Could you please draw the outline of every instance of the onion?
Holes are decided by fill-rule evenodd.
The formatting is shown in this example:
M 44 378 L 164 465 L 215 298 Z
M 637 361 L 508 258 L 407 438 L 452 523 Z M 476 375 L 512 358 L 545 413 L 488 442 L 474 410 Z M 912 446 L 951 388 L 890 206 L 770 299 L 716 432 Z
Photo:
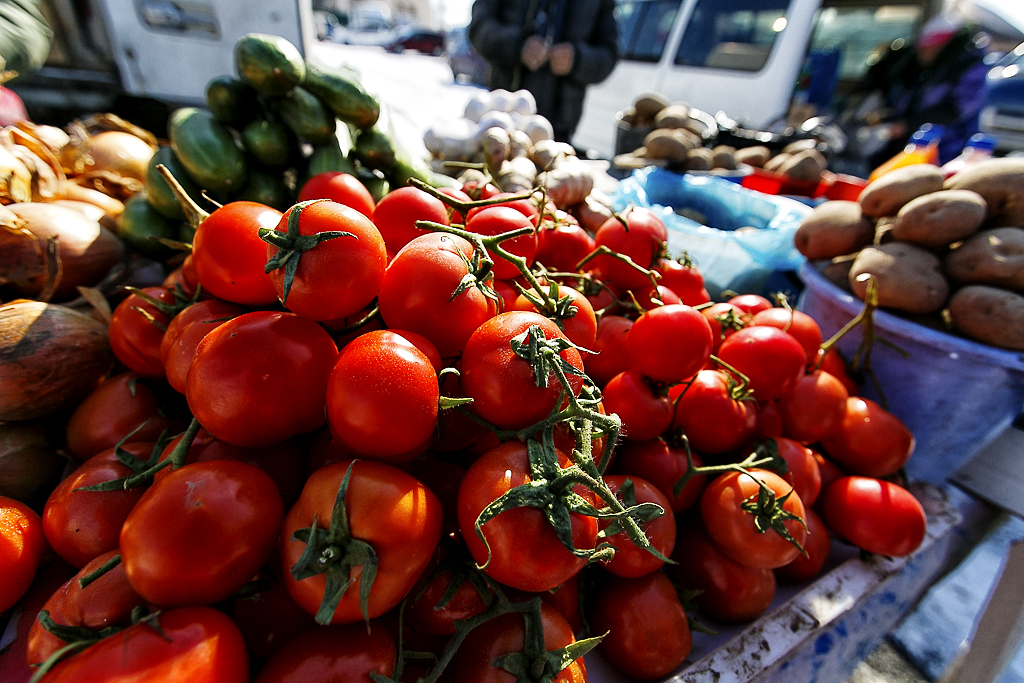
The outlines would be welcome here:
M 0 306 L 0 421 L 19 421 L 35 419 L 73 408 L 90 393 L 97 383 L 114 365 L 114 357 L 109 345 L 106 325 L 84 314 L 63 306 L 33 301 L 20 300 Z
M 91 137 L 89 153 L 93 160 L 93 165 L 90 171 L 108 171 L 117 175 L 130 177 L 144 182 L 149 163 L 156 149 L 140 138 L 130 133 L 119 131 L 105 131 Z
M 51 204 L 73 209 L 83 214 L 88 218 L 99 222 L 108 215 L 106 211 L 98 205 L 80 200 L 64 199 L 58 199 L 51 202 Z
M 65 198 L 71 200 L 87 202 L 98 206 L 103 209 L 108 216 L 115 218 L 123 212 L 124 208 L 124 203 L 118 199 L 93 188 L 83 186 L 76 184 L 69 184 L 66 187 Z
M 56 484 L 68 460 L 60 455 L 47 436 L 48 431 L 53 434 L 54 430 L 40 421 L 0 423 L 0 495 L 31 504 L 39 497 L 48 494 Z
M 104 228 L 96 221 L 73 209 L 51 203 L 25 203 L 7 205 L 9 209 L 25 222 L 24 227 L 35 236 L 45 255 L 47 238 L 53 235 L 59 237 L 58 250 L 61 261 L 61 278 L 51 298 L 55 301 L 66 301 L 78 296 L 77 286 L 91 287 L 101 281 L 111 268 L 123 259 L 125 252 L 124 244 L 115 234 Z M 16 283 L 12 285 L 18 295 L 30 298 L 37 297 L 44 287 L 45 276 L 32 278 L 26 283 Z

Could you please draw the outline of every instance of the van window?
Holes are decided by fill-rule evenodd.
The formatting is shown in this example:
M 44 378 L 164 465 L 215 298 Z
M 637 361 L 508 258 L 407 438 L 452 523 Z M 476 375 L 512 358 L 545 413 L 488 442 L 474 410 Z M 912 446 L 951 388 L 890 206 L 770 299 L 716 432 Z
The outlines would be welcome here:
M 616 7 L 616 12 L 620 58 L 635 61 L 655 62 L 659 61 L 666 44 L 680 4 L 678 0 L 619 0 Z
M 776 38 L 786 27 L 786 13 L 790 0 L 698 0 L 694 8 L 675 56 L 675 64 L 682 65 L 745 71 L 758 71 L 764 67 Z
M 923 18 L 923 8 L 919 5 L 890 4 L 878 6 L 842 6 L 819 9 L 816 14 L 811 42 L 811 50 L 824 51 L 835 50 L 839 52 L 838 77 L 844 81 L 856 81 L 863 77 L 885 48 L 897 41 L 909 42 L 917 32 Z

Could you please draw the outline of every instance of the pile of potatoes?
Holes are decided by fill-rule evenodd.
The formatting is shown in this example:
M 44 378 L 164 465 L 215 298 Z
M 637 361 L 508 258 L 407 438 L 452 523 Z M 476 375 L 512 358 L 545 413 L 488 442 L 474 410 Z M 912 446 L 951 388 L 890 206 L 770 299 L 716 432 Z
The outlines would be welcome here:
M 938 319 L 945 329 L 996 347 L 1024 351 L 1024 158 L 1001 158 L 981 161 L 946 179 L 938 167 L 927 164 L 908 166 L 887 173 L 867 186 L 857 201 L 829 201 L 818 206 L 801 224 L 795 235 L 795 247 L 810 260 L 829 260 L 822 273 L 863 300 L 867 286 L 866 272 L 877 278 L 879 306 L 913 316 L 918 320 Z

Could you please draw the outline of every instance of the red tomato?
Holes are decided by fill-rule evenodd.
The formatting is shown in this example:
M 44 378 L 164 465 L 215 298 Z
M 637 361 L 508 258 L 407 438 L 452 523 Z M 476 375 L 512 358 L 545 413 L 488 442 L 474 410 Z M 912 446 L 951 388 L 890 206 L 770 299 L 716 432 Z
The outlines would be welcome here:
M 350 207 L 358 211 L 368 218 L 372 217 L 375 206 L 374 200 L 368 189 L 354 176 L 348 173 L 337 171 L 327 171 L 315 175 L 305 182 L 298 192 L 297 203 L 315 199 L 329 199 L 333 201 Z
M 821 472 L 813 453 L 810 449 L 791 439 L 779 437 L 775 439 L 779 456 L 786 462 L 788 472 L 784 477 L 793 487 L 806 508 L 814 504 L 821 491 Z
M 141 442 L 154 442 L 165 429 L 173 434 L 184 430 L 187 425 L 184 420 L 174 415 L 174 411 L 164 402 L 165 385 L 144 380 L 134 373 L 121 373 L 105 380 L 77 407 L 68 422 L 66 432 L 68 448 L 77 459 L 83 461 L 113 446 L 138 428 L 130 439 Z
M 777 403 L 785 435 L 797 441 L 811 443 L 827 439 L 840 429 L 845 416 L 849 395 L 841 382 L 827 372 L 815 371 L 801 377 L 787 393 L 778 399 Z
M 269 659 L 284 646 L 294 639 L 318 627 L 314 619 L 292 599 L 283 581 L 283 571 L 276 551 L 267 566 L 255 576 L 256 581 L 269 581 L 269 587 L 256 595 L 234 599 L 232 607 L 233 618 L 241 633 L 251 655 L 261 660 Z
M 118 360 L 132 371 L 143 377 L 161 380 L 166 376 L 160 358 L 160 348 L 164 332 L 171 319 L 171 315 L 160 311 L 157 307 L 146 301 L 136 294 L 130 294 L 115 309 L 111 318 L 109 329 L 110 346 Z M 170 306 L 175 305 L 175 297 L 170 291 L 162 287 L 146 287 L 142 292 L 159 301 Z M 151 316 L 152 320 L 144 315 L 142 311 Z
M 822 482 L 820 490 L 822 493 L 828 489 L 831 484 L 848 475 L 839 466 L 816 451 L 812 449 L 812 454 L 819 467 Z M 820 512 L 821 500 L 819 495 L 816 506 Z
M 427 442 L 437 426 L 439 391 L 437 374 L 429 358 L 403 336 L 387 329 L 367 333 L 355 339 L 342 350 L 331 373 L 327 388 L 327 417 L 334 438 L 343 445 L 372 459 L 395 462 L 411 459 L 405 456 Z
M 773 569 L 788 563 L 800 554 L 800 549 L 771 527 L 762 532 L 756 528 L 754 515 L 741 507 L 746 501 L 756 502 L 760 489 L 758 480 L 768 486 L 776 497 L 776 502 L 788 494 L 780 508 L 794 517 L 785 520 L 783 524 L 796 543 L 801 544 L 806 536 L 804 506 L 790 484 L 774 473 L 762 470 L 750 470 L 750 475 L 732 471 L 721 475 L 708 484 L 701 498 L 701 515 L 709 535 L 720 549 L 736 561 L 747 566 L 760 569 Z
M 130 683 L 134 681 L 187 681 L 191 683 L 249 683 L 248 655 L 238 629 L 227 615 L 211 607 L 197 606 L 162 611 L 154 621 L 144 621 L 106 638 L 56 665 L 45 677 L 46 683 L 78 683 L 85 681 L 101 680 L 107 683 Z
M 672 290 L 662 284 L 656 287 L 652 286 L 648 286 L 632 290 L 633 295 L 637 302 L 644 310 L 649 311 L 664 305 L 677 305 L 683 303 L 682 299 Z
M 839 427 L 830 437 L 823 440 L 822 444 L 828 456 L 851 473 L 872 477 L 883 477 L 894 473 L 904 466 L 913 453 L 916 441 L 912 433 L 899 418 L 869 399 L 851 396 L 847 401 L 845 415 Z
M 597 595 L 593 608 L 592 625 L 594 633 L 607 633 L 600 645 L 602 651 L 619 671 L 636 680 L 660 680 L 681 665 L 689 654 L 692 646 L 692 639 L 687 616 L 671 581 L 663 572 L 654 572 L 638 578 L 609 577 Z
M 628 370 L 617 375 L 607 382 L 603 390 L 603 401 L 606 409 L 611 413 L 617 414 L 622 422 L 621 436 L 632 441 L 648 441 L 658 437 L 668 430 L 672 423 L 673 415 L 673 406 L 669 396 L 658 394 L 638 371 Z
M 518 613 L 510 613 L 495 618 L 473 629 L 459 648 L 452 662 L 452 683 L 515 683 L 517 678 L 493 662 L 504 654 L 524 651 L 525 635 L 525 617 Z M 541 617 L 545 650 L 549 651 L 564 648 L 576 641 L 567 622 L 552 606 L 541 603 Z M 585 661 L 581 658 L 572 662 L 552 678 L 552 683 L 587 683 Z
M 598 325 L 593 308 L 589 300 L 580 292 L 572 287 L 556 284 L 557 292 L 556 299 L 562 299 L 568 296 L 571 300 L 571 306 L 576 308 L 575 315 L 556 321 L 566 337 L 574 344 L 582 348 L 589 349 L 594 348 Z M 510 310 L 541 312 L 523 295 L 519 295 Z
M 678 481 L 686 474 L 688 464 L 685 450 L 681 448 L 671 447 L 661 438 L 644 442 L 624 442 L 620 448 L 616 460 L 616 471 L 628 475 L 643 478 L 657 486 L 666 497 L 670 499 L 673 512 L 679 513 L 693 506 L 699 499 L 706 483 L 706 475 L 695 476 L 685 485 L 678 495 L 674 495 L 673 490 Z M 693 466 L 699 467 L 703 466 L 703 459 L 696 453 L 692 453 Z
M 595 354 L 583 354 L 582 359 L 587 373 L 597 385 L 603 387 L 611 378 L 630 367 L 629 349 L 625 342 L 629 331 L 633 325 L 633 321 L 625 317 L 613 315 L 603 315 L 598 323 L 594 347 Z
M 776 590 L 776 577 L 772 570 L 748 567 L 733 560 L 715 545 L 699 521 L 695 520 L 681 529 L 672 558 L 677 564 L 668 566 L 668 571 L 678 585 L 686 589 L 702 591 L 694 599 L 701 613 L 720 622 L 749 622 L 768 610 Z
M 41 518 L 28 505 L 8 497 L 0 496 L 0 613 L 6 612 L 27 592 L 48 549 Z
M 751 326 L 740 330 L 723 341 L 716 355 L 749 379 L 749 387 L 754 393 L 754 398 L 761 402 L 773 400 L 786 394 L 804 373 L 807 358 L 802 346 L 795 338 L 780 329 L 768 326 Z
M 405 613 L 407 622 L 415 631 L 435 635 L 454 635 L 456 631 L 456 620 L 470 618 L 484 612 L 488 605 L 476 587 L 468 579 L 464 578 L 448 601 L 444 601 L 446 591 L 451 590 L 451 583 L 455 575 L 451 569 L 444 569 L 432 575 L 413 592 Z
M 280 551 L 282 563 L 287 570 L 284 579 L 289 592 L 297 603 L 310 614 L 316 615 L 324 598 L 326 576 L 320 574 L 297 580 L 290 572 L 308 545 L 292 537 L 296 531 L 316 525 L 323 530 L 331 524 L 340 486 L 351 463 L 351 475 L 344 501 L 351 538 L 372 546 L 378 561 L 376 577 L 369 592 L 368 613 L 370 619 L 381 615 L 394 607 L 409 593 L 430 561 L 440 539 L 442 524 L 441 506 L 435 495 L 419 481 L 390 465 L 366 460 L 343 461 L 322 467 L 311 474 L 298 501 L 287 514 L 280 535 Z M 352 576 L 355 580 L 342 597 L 330 620 L 331 624 L 344 624 L 362 621 L 359 592 L 363 567 L 352 567 Z
M 672 426 L 683 430 L 692 448 L 706 454 L 722 453 L 736 448 L 753 436 L 757 420 L 757 406 L 752 397 L 742 397 L 737 393 L 737 383 L 729 374 L 718 370 L 700 370 L 690 385 L 677 385 L 670 390 L 668 397 L 676 403 Z
M 512 208 L 524 215 L 536 227 L 538 224 L 541 213 L 538 207 L 538 200 L 532 198 L 528 199 L 520 199 L 491 205 L 479 206 L 471 208 L 467 215 L 467 221 L 472 220 L 474 216 L 493 206 L 499 206 Z M 516 193 L 506 192 L 500 192 L 487 199 L 497 199 L 516 196 Z
M 469 270 L 465 260 L 472 256 L 474 249 L 469 242 L 460 237 L 438 233 L 417 237 L 398 253 L 385 273 L 378 299 L 381 315 L 389 327 L 415 332 L 424 336 L 435 345 L 442 358 L 452 358 L 460 353 L 472 333 L 485 321 L 495 315 L 496 303 L 487 297 L 482 289 L 474 286 L 458 291 Z
M 627 344 L 630 353 L 632 368 L 655 380 L 670 383 L 680 382 L 692 376 L 704 366 L 712 352 L 713 344 L 712 330 L 704 316 L 694 308 L 681 304 L 663 306 L 644 313 L 634 324 L 627 335 Z
M 666 286 L 678 295 L 686 305 L 695 306 L 710 302 L 710 296 L 705 286 L 704 277 L 696 265 L 689 261 L 682 261 L 671 259 L 661 259 L 654 268 L 661 276 L 660 284 Z
M 771 301 L 764 297 L 756 294 L 743 294 L 732 297 L 726 301 L 728 303 L 739 308 L 749 315 L 755 316 L 762 311 L 770 309 L 774 306 Z
M 463 537 L 473 557 L 489 576 L 506 585 L 526 591 L 538 592 L 552 589 L 580 571 L 586 563 L 586 559 L 574 555 L 562 544 L 542 510 L 531 507 L 519 507 L 505 511 L 487 521 L 480 529 L 487 543 L 476 534 L 475 523 L 484 508 L 513 488 L 531 482 L 530 467 L 526 444 L 519 441 L 508 441 L 482 455 L 467 471 L 460 488 L 458 500 L 458 518 Z M 596 543 L 597 525 L 595 518 L 570 512 L 573 543 L 578 550 L 593 549 Z M 569 463 L 565 455 L 559 452 L 559 464 L 565 468 Z M 591 497 L 589 492 L 579 488 L 578 493 L 586 498 Z
M 242 314 L 244 310 L 241 306 L 217 299 L 208 299 L 193 304 L 183 310 L 171 320 L 162 339 L 160 349 L 160 358 L 165 370 L 167 381 L 178 392 L 185 393 L 187 375 L 199 343 L 206 334 L 228 320 Z
M 388 250 L 395 254 L 412 240 L 425 233 L 414 225 L 419 220 L 429 221 L 445 225 L 449 224 L 447 208 L 441 200 L 415 187 L 408 186 L 393 190 L 379 200 L 373 212 L 372 220 L 383 238 Z
M 822 343 L 822 332 L 817 322 L 810 316 L 798 310 L 777 307 L 765 309 L 754 314 L 753 325 L 764 325 L 776 327 L 785 331 L 797 339 L 803 347 L 808 360 L 815 359 Z
M 488 206 L 475 213 L 471 211 L 466 223 L 466 230 L 485 236 L 492 236 L 523 228 L 535 227 L 533 221 L 521 212 L 508 206 Z M 527 267 L 532 265 L 537 249 L 537 237 L 535 232 L 502 242 L 501 246 L 505 251 L 525 259 Z M 519 268 L 514 264 L 496 255 L 493 251 L 488 251 L 494 262 L 493 271 L 496 279 L 511 279 L 520 274 Z
M 547 387 L 538 387 L 534 372 L 529 362 L 513 350 L 512 343 L 515 338 L 525 339 L 529 330 L 536 328 L 546 340 L 565 339 L 564 335 L 552 321 L 535 313 L 518 311 L 500 314 L 480 325 L 466 343 L 461 360 L 461 383 L 466 395 L 474 399 L 469 407 L 473 412 L 501 429 L 518 430 L 536 423 L 548 416 L 564 390 L 553 369 L 548 370 Z M 559 352 L 558 357 L 582 374 L 582 362 L 578 350 L 570 347 Z M 577 395 L 583 386 L 583 376 L 566 372 L 568 382 L 573 392 Z
M 267 245 L 259 238 L 259 228 L 274 228 L 282 216 L 280 211 L 259 203 L 244 201 L 235 201 L 218 208 L 200 224 L 193 238 L 192 254 L 199 283 L 202 288 L 217 298 L 236 303 L 259 306 L 277 302 L 277 293 L 269 275 L 265 271 Z
M 650 482 L 634 476 L 613 474 L 605 476 L 605 482 L 612 491 L 626 506 L 641 503 L 655 503 L 665 511 L 663 515 L 640 525 L 653 548 L 666 557 L 670 556 L 675 545 L 676 525 L 669 498 Z M 646 575 L 659 569 L 664 565 L 664 561 L 633 543 L 624 531 L 606 537 L 606 541 L 616 548 L 614 558 L 603 566 L 611 573 L 621 577 L 634 578 Z M 635 501 L 625 500 L 622 494 L 622 488 L 627 480 L 632 482 Z M 611 523 L 603 520 L 599 524 L 601 530 L 605 531 Z
M 722 342 L 737 331 L 751 325 L 752 317 L 741 309 L 731 304 L 725 303 L 716 303 L 700 310 L 711 326 L 714 341 L 713 353 L 717 354 Z
M 538 246 L 535 259 L 551 271 L 572 272 L 577 270 L 576 265 L 585 257 L 593 251 L 596 245 L 593 238 L 577 223 L 568 217 L 558 222 L 542 224 L 538 234 Z
M 616 217 L 609 218 L 597 231 L 595 235 L 596 246 L 605 246 L 620 254 L 627 256 L 640 267 L 650 269 L 659 262 L 665 249 L 667 230 L 661 219 L 649 209 L 634 207 L 623 216 L 628 228 Z M 587 268 L 598 271 L 605 280 L 611 281 L 622 287 L 630 289 L 651 284 L 650 278 L 622 261 L 610 255 L 599 255 L 587 264 Z
M 279 491 L 270 476 L 254 466 L 234 461 L 206 461 L 183 466 L 149 488 L 126 519 L 120 534 L 120 550 L 128 579 L 134 589 L 149 602 L 164 606 L 209 604 L 228 598 L 249 581 L 269 558 L 275 546 L 284 512 Z
M 781 415 L 778 406 L 777 401 L 768 401 L 759 404 L 756 427 L 755 426 L 754 438 L 758 439 L 763 438 L 776 438 L 783 435 L 783 427 Z
M 808 581 L 819 575 L 827 559 L 831 549 L 831 542 L 828 529 L 818 514 L 808 507 L 806 510 L 808 530 L 804 548 L 808 555 L 799 555 L 791 563 L 775 569 L 776 577 L 790 581 Z
M 516 302 L 519 296 L 518 292 L 509 281 L 501 280 L 490 280 L 489 285 L 499 297 L 497 312 L 503 312 L 513 310 Z
M 50 545 L 56 553 L 70 565 L 80 569 L 99 555 L 117 548 L 122 525 L 135 505 L 145 492 L 145 486 L 108 491 L 81 491 L 75 490 L 132 475 L 133 470 L 119 461 L 113 447 L 89 459 L 58 484 L 48 498 L 42 516 L 44 532 Z M 144 462 L 151 456 L 154 443 L 128 443 L 121 448 Z
M 361 624 L 319 627 L 303 634 L 285 645 L 266 663 L 255 678 L 253 683 L 333 683 L 342 681 L 354 683 L 372 683 L 371 672 L 387 677 L 393 674 L 397 658 L 396 644 L 387 625 L 381 622 L 374 622 L 369 626 Z
M 850 476 L 838 480 L 825 491 L 822 503 L 822 517 L 829 529 L 854 545 L 869 552 L 892 557 L 909 555 L 921 545 L 926 531 L 926 515 L 920 503 L 909 491 L 893 483 L 868 477 Z
M 190 252 L 185 258 L 180 267 L 172 271 L 162 283 L 162 286 L 172 291 L 176 291 L 176 287 L 180 285 L 182 294 L 187 297 L 191 297 L 195 295 L 199 282 L 195 269 L 194 260 Z
M 186 398 L 193 415 L 214 437 L 238 446 L 268 446 L 299 434 L 312 431 L 324 423 L 327 385 L 329 374 L 337 359 L 337 348 L 328 333 L 317 323 L 291 313 L 255 311 L 230 320 L 206 335 L 199 345 L 187 379 Z
M 851 377 L 846 362 L 839 353 L 837 349 L 834 347 L 825 352 L 820 352 L 813 358 L 822 360 L 820 366 L 821 370 L 829 373 L 842 382 L 847 391 L 850 396 L 854 396 L 859 395 L 860 387 Z
M 583 631 L 583 618 L 581 612 L 580 590 L 579 583 L 579 575 L 576 575 L 552 590 L 539 593 L 542 601 L 555 608 L 566 620 L 575 634 Z

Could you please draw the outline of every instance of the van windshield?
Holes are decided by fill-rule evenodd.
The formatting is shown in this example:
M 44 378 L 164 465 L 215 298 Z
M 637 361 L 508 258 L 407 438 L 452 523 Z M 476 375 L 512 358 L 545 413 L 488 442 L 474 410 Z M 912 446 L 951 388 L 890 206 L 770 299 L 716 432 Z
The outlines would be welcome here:
M 619 31 L 618 38 L 620 58 L 635 61 L 658 62 L 664 50 L 680 4 L 678 0 L 618 0 L 616 7 L 616 17 Z
M 786 14 L 790 0 L 697 0 L 675 56 L 674 64 L 745 71 L 758 71 L 764 67 L 777 37 L 787 26 Z

